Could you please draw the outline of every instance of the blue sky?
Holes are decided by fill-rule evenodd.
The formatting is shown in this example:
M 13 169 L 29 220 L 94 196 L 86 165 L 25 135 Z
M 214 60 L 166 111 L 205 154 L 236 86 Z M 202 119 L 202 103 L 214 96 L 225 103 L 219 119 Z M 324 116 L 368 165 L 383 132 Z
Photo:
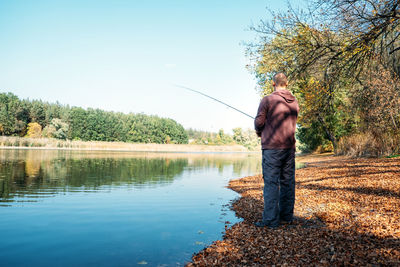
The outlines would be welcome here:
M 211 0 L 193 1 L 189 0 L 105 1 L 17 1 L 0 1 L 0 92 L 13 92 L 21 98 L 38 99 L 76 106 L 98 108 L 115 111 L 151 114 L 174 119 L 185 127 L 213 131 L 223 129 L 227 132 L 236 127 L 253 128 L 253 121 L 247 117 L 209 99 L 173 86 L 179 84 L 196 89 L 220 99 L 254 116 L 260 99 L 255 89 L 256 81 L 246 69 L 245 47 L 240 43 L 254 40 L 255 34 L 247 30 L 251 24 L 258 24 L 258 20 L 268 18 L 267 6 L 274 10 L 286 10 L 286 1 L 244 0 L 225 1 Z

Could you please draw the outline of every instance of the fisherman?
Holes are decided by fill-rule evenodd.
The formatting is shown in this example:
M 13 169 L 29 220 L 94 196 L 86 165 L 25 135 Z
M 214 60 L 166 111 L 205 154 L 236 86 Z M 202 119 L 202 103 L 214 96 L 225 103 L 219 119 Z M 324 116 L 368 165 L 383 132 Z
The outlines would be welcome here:
M 278 72 L 273 77 L 272 84 L 274 88 L 274 92 L 261 100 L 255 120 L 255 129 L 258 136 L 261 137 L 262 153 L 262 165 L 264 185 L 263 195 L 264 201 L 263 220 L 254 224 L 259 227 L 264 227 L 275 228 L 282 224 L 291 223 L 293 220 L 293 216 L 295 197 L 295 135 L 296 125 L 299 109 L 298 103 L 295 97 L 287 89 L 288 83 L 287 76 L 282 72 Z

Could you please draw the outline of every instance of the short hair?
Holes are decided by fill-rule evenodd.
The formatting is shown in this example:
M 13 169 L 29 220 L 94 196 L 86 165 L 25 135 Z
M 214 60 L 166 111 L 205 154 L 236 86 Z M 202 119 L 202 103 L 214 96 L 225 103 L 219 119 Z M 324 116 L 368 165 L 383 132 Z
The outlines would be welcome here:
M 273 77 L 273 82 L 277 85 L 275 86 L 283 87 L 287 86 L 288 82 L 287 76 L 282 72 L 277 72 Z

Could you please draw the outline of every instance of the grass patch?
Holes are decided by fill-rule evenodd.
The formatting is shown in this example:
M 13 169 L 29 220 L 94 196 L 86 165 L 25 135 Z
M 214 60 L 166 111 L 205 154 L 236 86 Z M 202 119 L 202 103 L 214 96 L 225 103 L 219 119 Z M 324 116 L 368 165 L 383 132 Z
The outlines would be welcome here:
M 301 169 L 306 167 L 306 163 L 300 162 L 296 162 L 295 165 L 296 170 L 297 169 Z
M 400 157 L 400 154 L 396 154 L 394 155 L 390 155 L 385 158 L 395 158 Z

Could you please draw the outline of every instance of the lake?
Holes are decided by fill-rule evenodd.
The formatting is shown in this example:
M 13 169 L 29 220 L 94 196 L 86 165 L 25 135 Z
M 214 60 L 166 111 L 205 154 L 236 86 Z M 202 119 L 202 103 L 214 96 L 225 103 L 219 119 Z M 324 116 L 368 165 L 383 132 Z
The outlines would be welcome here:
M 40 150 L 0 150 L 0 266 L 180 266 L 191 260 L 192 254 L 199 251 L 216 239 L 221 239 L 225 228 L 239 221 L 229 208 L 230 202 L 239 196 L 234 192 L 226 188 L 230 179 L 261 173 L 261 153 L 149 153 Z

